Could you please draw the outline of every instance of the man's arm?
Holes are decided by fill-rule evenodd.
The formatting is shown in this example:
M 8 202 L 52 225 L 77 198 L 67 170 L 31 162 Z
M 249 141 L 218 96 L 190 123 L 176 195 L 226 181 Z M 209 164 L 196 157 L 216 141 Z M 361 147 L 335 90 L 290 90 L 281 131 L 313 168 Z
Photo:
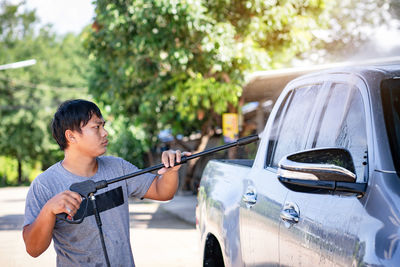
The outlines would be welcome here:
M 70 216 L 73 217 L 79 208 L 81 202 L 81 198 L 79 194 L 67 190 L 58 194 L 52 198 L 44 205 L 39 214 L 33 223 L 25 226 L 23 229 L 23 237 L 27 252 L 33 257 L 38 257 L 47 249 L 51 242 L 53 229 L 56 221 L 56 214 L 62 213 L 66 213 Z
M 181 154 L 190 155 L 190 153 L 186 152 L 181 153 L 179 150 L 175 151 L 170 150 L 163 152 L 161 160 L 165 167 L 159 170 L 158 173 L 163 175 L 155 179 L 154 179 L 148 190 L 144 196 L 144 198 L 159 200 L 163 201 L 172 199 L 178 188 L 179 178 L 178 171 L 181 165 L 174 166 L 175 160 L 180 163 L 181 159 Z

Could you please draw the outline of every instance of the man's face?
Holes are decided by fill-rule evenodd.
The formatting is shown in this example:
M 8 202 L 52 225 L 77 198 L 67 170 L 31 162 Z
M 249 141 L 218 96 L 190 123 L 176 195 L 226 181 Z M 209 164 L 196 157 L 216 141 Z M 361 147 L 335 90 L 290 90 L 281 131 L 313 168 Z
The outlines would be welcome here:
M 81 127 L 81 133 L 75 132 L 77 142 L 75 147 L 80 151 L 80 153 L 84 154 L 88 156 L 95 157 L 99 156 L 105 153 L 107 149 L 108 141 L 107 139 L 108 133 L 104 128 L 105 122 L 103 118 L 99 118 L 97 115 L 93 114 L 93 115 L 89 121 L 85 126 Z

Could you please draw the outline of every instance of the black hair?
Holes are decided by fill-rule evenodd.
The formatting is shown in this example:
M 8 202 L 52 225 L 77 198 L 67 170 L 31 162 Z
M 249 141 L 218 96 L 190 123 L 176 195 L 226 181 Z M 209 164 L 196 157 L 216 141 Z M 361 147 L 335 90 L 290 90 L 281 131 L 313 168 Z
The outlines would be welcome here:
M 68 144 L 65 135 L 65 131 L 68 130 L 76 131 L 81 133 L 81 127 L 85 126 L 89 121 L 94 114 L 100 118 L 102 118 L 101 112 L 97 105 L 92 102 L 80 99 L 66 101 L 60 105 L 57 111 L 54 115 L 51 125 L 52 130 L 52 134 L 54 138 L 57 142 L 61 149 L 61 150 L 65 150 L 68 146 Z

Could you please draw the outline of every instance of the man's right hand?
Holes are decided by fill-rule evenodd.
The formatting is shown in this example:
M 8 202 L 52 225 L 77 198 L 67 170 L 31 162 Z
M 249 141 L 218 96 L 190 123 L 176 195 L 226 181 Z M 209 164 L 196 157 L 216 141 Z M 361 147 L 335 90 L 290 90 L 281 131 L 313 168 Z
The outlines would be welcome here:
M 65 213 L 72 217 L 75 215 L 80 206 L 82 199 L 78 193 L 67 190 L 56 195 L 46 203 L 33 223 L 25 226 L 23 229 L 23 236 L 27 252 L 32 256 L 36 257 L 42 254 L 47 249 L 51 242 L 52 234 L 56 219 L 56 215 L 60 213 Z
M 60 213 L 65 213 L 72 217 L 74 216 L 79 208 L 82 201 L 81 197 L 78 193 L 67 190 L 64 191 L 56 195 L 52 198 L 45 204 L 43 208 L 49 210 L 52 214 L 56 215 Z

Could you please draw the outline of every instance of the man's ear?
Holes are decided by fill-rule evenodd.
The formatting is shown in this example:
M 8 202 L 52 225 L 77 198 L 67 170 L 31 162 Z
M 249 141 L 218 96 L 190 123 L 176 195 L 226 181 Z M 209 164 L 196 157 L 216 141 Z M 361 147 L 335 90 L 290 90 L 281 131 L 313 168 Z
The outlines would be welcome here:
M 76 142 L 75 133 L 72 131 L 68 129 L 68 130 L 65 131 L 65 137 L 66 139 L 68 144 L 74 143 Z

